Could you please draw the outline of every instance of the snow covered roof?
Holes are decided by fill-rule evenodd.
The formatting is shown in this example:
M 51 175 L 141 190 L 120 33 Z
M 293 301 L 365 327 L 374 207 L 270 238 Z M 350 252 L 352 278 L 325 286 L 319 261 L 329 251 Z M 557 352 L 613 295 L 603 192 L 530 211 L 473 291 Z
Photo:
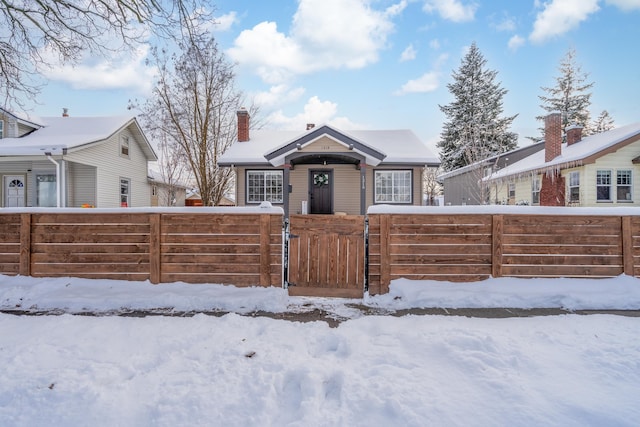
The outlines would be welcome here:
M 297 145 L 303 146 L 311 143 L 326 135 L 363 156 L 368 164 L 376 165 L 380 163 L 439 164 L 438 158 L 418 138 L 411 130 L 357 130 L 343 131 L 328 125 L 320 125 L 304 132 L 294 131 L 270 130 L 252 130 L 250 141 L 234 143 L 221 157 L 219 161 L 219 165 L 262 164 L 276 166 L 283 164 L 286 155 L 297 150 Z
M 43 154 L 47 152 L 54 154 L 61 154 L 63 149 L 70 151 L 94 143 L 103 141 L 122 129 L 131 126 L 130 130 L 142 142 L 142 148 L 149 160 L 156 160 L 156 155 L 137 122 L 135 116 L 110 116 L 108 117 L 46 117 L 41 119 L 42 128 L 38 129 L 31 133 L 18 138 L 5 138 L 0 140 L 0 156 L 27 156 Z
M 591 162 L 596 158 L 611 150 L 615 150 L 617 145 L 628 141 L 635 137 L 640 137 L 640 122 L 632 124 L 605 132 L 589 136 L 576 143 L 570 145 L 562 144 L 560 155 L 550 161 L 545 162 L 545 150 L 539 151 L 523 159 L 495 172 L 485 180 L 491 181 L 503 179 L 507 177 L 533 173 L 550 169 L 560 169 Z

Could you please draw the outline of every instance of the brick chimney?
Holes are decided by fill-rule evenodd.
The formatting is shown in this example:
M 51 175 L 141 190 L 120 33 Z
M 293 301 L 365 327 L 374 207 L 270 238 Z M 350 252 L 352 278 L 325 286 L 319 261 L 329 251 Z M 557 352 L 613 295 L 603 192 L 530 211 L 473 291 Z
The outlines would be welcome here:
M 315 124 L 313 123 L 307 123 L 306 128 L 307 131 L 313 129 L 315 126 Z
M 244 142 L 249 141 L 249 123 L 250 117 L 244 106 L 237 111 L 237 124 L 238 128 L 237 133 L 238 142 Z
M 561 113 L 551 113 L 545 117 L 545 162 L 549 162 L 561 154 L 562 133 L 562 117 Z
M 68 110 L 68 108 L 63 108 L 62 118 L 63 117 L 69 117 Z
M 567 146 L 569 146 L 576 143 L 581 141 L 583 128 L 578 125 L 574 125 L 566 129 Z

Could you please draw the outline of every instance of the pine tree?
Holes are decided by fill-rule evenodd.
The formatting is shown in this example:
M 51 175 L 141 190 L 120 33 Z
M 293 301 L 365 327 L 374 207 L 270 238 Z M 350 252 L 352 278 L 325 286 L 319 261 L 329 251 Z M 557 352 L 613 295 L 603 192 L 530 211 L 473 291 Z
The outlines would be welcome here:
M 610 115 L 607 110 L 603 110 L 601 113 L 590 126 L 586 133 L 588 135 L 605 132 L 614 128 L 614 119 Z
M 590 90 L 594 84 L 593 82 L 587 82 L 588 74 L 582 72 L 581 67 L 576 60 L 576 53 L 573 48 L 568 50 L 561 62 L 559 68 L 560 74 L 556 79 L 556 86 L 552 87 L 540 87 L 549 96 L 541 95 L 539 97 L 542 102 L 541 106 L 547 113 L 558 112 L 562 113 L 563 127 L 563 132 L 568 127 L 574 125 L 579 125 L 586 129 L 589 127 L 590 117 L 589 109 L 591 102 L 591 94 Z M 538 116 L 537 120 L 543 120 L 545 116 Z M 541 129 L 542 133 L 545 131 Z
M 450 171 L 516 148 L 518 135 L 508 130 L 516 115 L 508 117 L 500 117 L 503 113 L 503 97 L 508 91 L 500 87 L 500 83 L 495 81 L 498 71 L 485 69 L 486 61 L 474 41 L 461 63 L 460 68 L 452 74 L 454 81 L 446 86 L 455 98 L 450 104 L 438 106 L 447 117 L 441 133 L 441 139 L 437 145 L 441 152 L 441 165 L 444 171 Z

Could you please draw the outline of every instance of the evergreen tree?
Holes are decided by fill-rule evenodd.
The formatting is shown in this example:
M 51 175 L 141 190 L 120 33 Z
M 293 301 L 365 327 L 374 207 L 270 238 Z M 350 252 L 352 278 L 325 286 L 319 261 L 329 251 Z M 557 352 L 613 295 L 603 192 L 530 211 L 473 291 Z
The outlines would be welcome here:
M 568 127 L 574 125 L 580 125 L 585 129 L 589 129 L 590 115 L 589 109 L 591 102 L 591 94 L 590 90 L 594 84 L 593 82 L 587 82 L 588 74 L 582 72 L 580 65 L 576 61 L 576 53 L 574 49 L 569 49 L 564 58 L 561 60 L 559 69 L 560 74 L 556 79 L 556 86 L 552 87 L 543 87 L 541 88 L 547 95 L 538 96 L 542 102 L 541 106 L 547 113 L 558 112 L 562 113 L 563 127 L 563 132 Z M 538 116 L 537 120 L 543 120 L 545 116 Z M 541 128 L 543 135 L 545 129 Z
M 444 171 L 450 171 L 513 149 L 517 146 L 517 134 L 508 130 L 516 115 L 508 117 L 501 117 L 503 113 L 503 97 L 508 91 L 500 87 L 500 83 L 495 81 L 498 72 L 486 69 L 486 61 L 474 41 L 461 63 L 460 68 L 452 74 L 454 81 L 446 86 L 456 99 L 449 104 L 439 107 L 446 117 L 440 140 L 437 145 L 441 153 L 441 165 Z
M 589 135 L 598 133 L 605 132 L 614 128 L 614 119 L 610 115 L 607 110 L 603 110 L 601 113 L 590 126 L 586 133 Z

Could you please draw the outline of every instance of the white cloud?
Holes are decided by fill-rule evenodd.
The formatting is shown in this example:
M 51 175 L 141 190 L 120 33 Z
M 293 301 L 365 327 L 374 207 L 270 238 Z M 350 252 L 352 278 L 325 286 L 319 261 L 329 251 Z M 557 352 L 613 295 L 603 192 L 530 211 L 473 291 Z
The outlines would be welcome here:
M 237 15 L 235 11 L 231 12 L 214 18 L 215 24 L 212 29 L 213 31 L 222 32 L 229 30 L 233 24 L 237 22 Z
M 283 105 L 297 100 L 304 94 L 305 90 L 303 87 L 291 88 L 285 84 L 281 84 L 270 87 L 269 91 L 257 93 L 254 97 L 254 102 L 261 107 L 272 108 L 276 106 Z
M 109 61 L 103 60 L 93 63 L 87 60 L 75 66 L 63 65 L 41 70 L 48 79 L 68 84 L 74 89 L 100 90 L 117 89 L 132 89 L 138 93 L 145 95 L 150 93 L 154 83 L 154 77 L 157 73 L 157 69 L 146 65 L 145 60 L 149 51 L 149 46 L 143 46 L 136 50 L 133 57 L 126 56 L 119 58 L 113 58 Z
M 434 39 L 429 42 L 429 45 L 432 49 L 437 50 L 441 47 L 440 42 L 438 39 Z
M 351 121 L 345 117 L 336 117 L 337 111 L 337 104 L 329 101 L 321 101 L 317 96 L 313 96 L 307 102 L 304 107 L 303 112 L 292 117 L 288 117 L 280 110 L 276 111 L 268 116 L 267 120 L 269 124 L 277 128 L 295 130 L 302 130 L 306 129 L 306 124 L 311 123 L 318 125 L 323 124 L 330 124 L 342 129 L 358 129 L 362 127 Z
M 416 79 L 410 80 L 403 85 L 400 89 L 394 92 L 394 95 L 403 95 L 411 93 L 424 93 L 436 91 L 440 86 L 440 81 L 441 73 L 439 70 L 448 58 L 448 54 L 442 54 L 437 59 L 433 70 L 426 73 Z
M 636 9 L 640 9 L 640 0 L 606 0 L 606 3 L 609 4 L 613 5 L 625 11 L 630 11 Z
M 410 44 L 402 53 L 400 59 L 401 63 L 402 62 L 413 60 L 416 58 L 417 51 L 416 50 L 413 46 L 413 44 Z
M 514 35 L 509 39 L 508 44 L 508 48 L 513 51 L 517 50 L 525 44 L 525 39 L 522 37 L 518 35 Z
M 402 0 L 398 3 L 390 6 L 385 10 L 385 15 L 390 16 L 395 16 L 401 14 L 407 6 L 408 5 L 408 1 L 406 0 Z
M 466 22 L 471 21 L 475 18 L 475 13 L 478 7 L 476 3 L 472 2 L 465 5 L 460 0 L 426 0 L 423 7 L 424 10 L 429 13 L 437 12 L 443 19 L 455 22 Z
M 325 69 L 352 68 L 361 68 L 377 61 L 379 51 L 386 47 L 386 39 L 394 27 L 388 16 L 402 9 L 402 2 L 395 8 L 382 12 L 369 7 L 369 0 L 300 0 L 289 34 L 279 33 L 276 22 L 263 22 L 248 30 L 242 31 L 228 51 L 230 57 L 241 65 L 255 68 L 262 79 L 271 84 L 281 84 L 297 74 L 305 74 Z
M 439 80 L 441 73 L 436 71 L 432 71 L 426 73 L 420 77 L 414 80 L 410 80 L 402 86 L 400 90 L 395 93 L 397 95 L 401 95 L 411 93 L 423 93 L 435 91 L 440 85 Z
M 503 13 L 502 20 L 498 22 L 494 22 L 491 24 L 496 30 L 500 31 L 511 32 L 515 31 L 517 27 L 515 18 L 511 16 L 506 13 Z
M 533 30 L 529 37 L 530 40 L 535 43 L 540 43 L 559 35 L 563 34 L 578 26 L 581 22 L 585 20 L 592 14 L 599 10 L 598 0 L 553 0 L 544 4 L 544 9 L 540 12 L 537 15 Z

